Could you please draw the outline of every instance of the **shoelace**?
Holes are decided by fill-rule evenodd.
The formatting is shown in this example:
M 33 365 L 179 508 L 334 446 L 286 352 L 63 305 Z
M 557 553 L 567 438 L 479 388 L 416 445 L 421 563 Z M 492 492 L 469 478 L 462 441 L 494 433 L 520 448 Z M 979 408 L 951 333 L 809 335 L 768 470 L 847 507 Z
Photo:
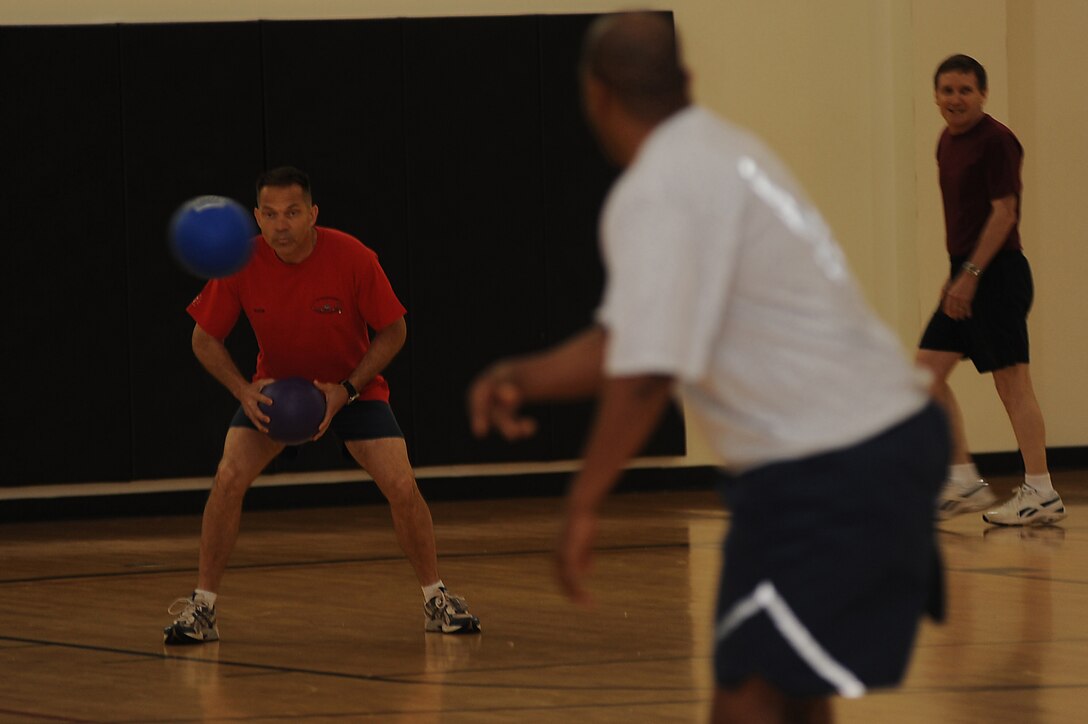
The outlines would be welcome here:
M 437 596 L 433 599 L 435 612 L 447 609 L 453 613 L 463 613 L 467 612 L 467 605 L 464 600 L 459 597 L 451 595 L 443 589 L 440 589 Z
M 1015 498 L 1018 504 L 1023 501 L 1027 496 L 1040 497 L 1036 489 L 1030 486 L 1025 483 L 1017 487 Z
M 177 620 L 189 624 L 194 624 L 198 610 L 198 604 L 190 598 L 178 598 L 168 607 L 168 614 L 178 616 Z

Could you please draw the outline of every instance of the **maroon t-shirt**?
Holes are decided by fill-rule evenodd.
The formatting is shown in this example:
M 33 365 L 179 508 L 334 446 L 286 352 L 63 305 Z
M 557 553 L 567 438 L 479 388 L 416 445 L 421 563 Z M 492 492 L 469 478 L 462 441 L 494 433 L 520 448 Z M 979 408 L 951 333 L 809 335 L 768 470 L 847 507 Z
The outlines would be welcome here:
M 992 211 L 991 201 L 1012 195 L 1017 197 L 1017 219 L 1020 215 L 1022 147 L 1011 130 L 987 114 L 972 128 L 963 134 L 953 135 L 946 128 L 940 137 L 937 150 L 940 184 L 944 206 L 947 249 L 951 257 L 965 257 L 972 253 L 985 224 Z M 1021 250 L 1018 222 L 1012 228 L 1001 250 Z

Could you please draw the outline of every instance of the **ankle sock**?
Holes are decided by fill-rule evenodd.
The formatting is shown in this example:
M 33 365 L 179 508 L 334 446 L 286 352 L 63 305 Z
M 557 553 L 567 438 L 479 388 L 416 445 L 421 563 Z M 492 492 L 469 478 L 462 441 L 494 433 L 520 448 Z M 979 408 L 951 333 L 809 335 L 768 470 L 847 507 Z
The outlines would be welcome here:
M 438 595 L 439 589 L 445 588 L 444 583 L 440 580 L 432 584 L 422 587 L 423 595 L 425 601 L 429 601 Z
M 1040 492 L 1049 492 L 1054 491 L 1050 473 L 1037 475 L 1025 475 L 1025 483 Z
M 954 464 L 949 467 L 949 479 L 960 482 L 973 482 L 982 479 L 974 462 L 967 462 L 969 463 Z
M 200 589 L 194 589 L 193 600 L 205 603 L 210 608 L 214 608 L 217 597 L 216 593 Z

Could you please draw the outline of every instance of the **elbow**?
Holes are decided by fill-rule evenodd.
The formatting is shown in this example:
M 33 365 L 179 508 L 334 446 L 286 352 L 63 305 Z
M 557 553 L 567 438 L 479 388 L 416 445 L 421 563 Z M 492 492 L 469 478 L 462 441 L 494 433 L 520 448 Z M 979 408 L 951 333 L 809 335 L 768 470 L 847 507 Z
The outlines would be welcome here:
M 403 317 L 389 325 L 380 332 L 381 336 L 389 341 L 390 345 L 398 352 L 402 349 L 406 342 L 407 336 L 406 322 Z
M 655 401 L 663 398 L 667 399 L 671 394 L 673 379 L 670 375 L 643 375 L 633 379 L 632 391 L 638 399 Z
M 996 201 L 994 205 L 994 212 L 997 219 L 1007 224 L 1010 229 L 1019 221 L 1018 206 L 1015 198 L 1007 198 Z
M 191 341 L 191 347 L 194 354 L 199 358 L 202 351 L 208 348 L 209 341 L 214 339 L 198 325 L 194 325 Z

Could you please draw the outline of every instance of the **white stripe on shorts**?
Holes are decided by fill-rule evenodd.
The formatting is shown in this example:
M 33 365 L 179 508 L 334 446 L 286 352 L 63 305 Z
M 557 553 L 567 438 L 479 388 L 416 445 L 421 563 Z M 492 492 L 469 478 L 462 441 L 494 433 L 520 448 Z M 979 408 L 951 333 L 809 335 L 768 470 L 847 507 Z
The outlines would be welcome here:
M 832 684 L 842 697 L 855 698 L 864 695 L 866 691 L 864 684 L 850 671 L 837 662 L 811 635 L 770 581 L 762 581 L 749 596 L 737 602 L 727 614 L 722 617 L 716 629 L 716 641 L 720 642 L 747 619 L 762 611 L 766 611 L 777 629 L 800 657 L 822 678 Z

